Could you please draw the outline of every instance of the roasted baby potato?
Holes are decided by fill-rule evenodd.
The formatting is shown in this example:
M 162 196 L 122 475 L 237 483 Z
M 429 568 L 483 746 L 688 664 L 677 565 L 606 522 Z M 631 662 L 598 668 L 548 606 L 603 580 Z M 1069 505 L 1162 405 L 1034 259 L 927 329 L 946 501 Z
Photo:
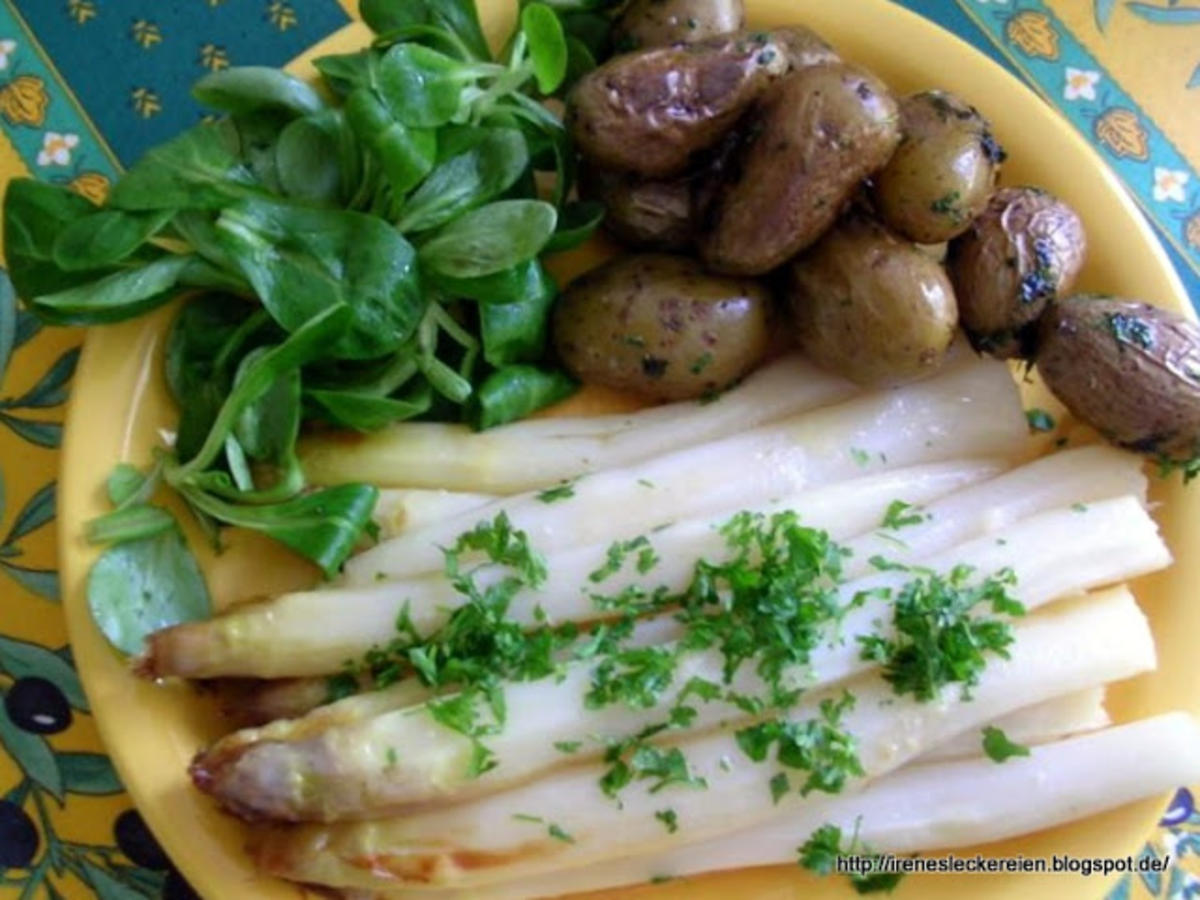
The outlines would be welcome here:
M 605 170 L 584 161 L 580 170 L 579 191 L 582 198 L 599 202 L 605 207 L 604 227 L 611 235 L 632 248 L 646 250 L 683 250 L 691 247 L 740 143 L 740 135 L 733 130 L 716 147 L 702 155 L 700 162 L 683 175 L 668 179 L 652 179 L 628 173 Z
M 876 222 L 856 213 L 845 219 L 788 267 L 788 297 L 801 350 L 819 365 L 864 385 L 896 384 L 932 373 L 941 363 L 955 335 L 957 312 L 952 286 L 941 266 L 914 244 L 901 239 Z
M 614 24 L 613 38 L 616 46 L 624 50 L 666 46 L 680 42 L 694 42 L 738 31 L 744 24 L 745 13 L 743 0 L 633 0 Z
M 864 178 L 886 164 L 900 140 L 897 104 L 884 84 L 863 69 L 839 63 L 813 66 L 786 76 L 770 91 L 757 114 L 756 133 L 741 157 L 737 179 L 727 185 L 714 207 L 712 228 L 702 244 L 702 255 L 712 269 L 729 273 L 758 275 L 776 268 L 820 238 L 835 221 Z
M 631 173 L 611 171 L 585 165 L 580 172 L 579 188 L 581 197 L 602 203 L 605 208 L 604 228 L 618 240 L 632 247 L 644 249 L 682 250 L 691 245 L 698 222 L 693 197 L 693 175 L 689 173 L 670 179 L 648 179 Z
M 803 26 L 792 26 L 773 29 L 770 33 L 772 43 L 777 46 L 784 55 L 788 63 L 789 71 L 794 71 L 817 65 L 840 62 L 841 58 L 834 49 L 815 32 Z
M 939 91 L 929 91 L 906 97 L 900 104 L 902 140 L 890 162 L 876 175 L 873 194 L 876 210 L 882 221 L 902 236 L 919 243 L 932 244 L 944 242 L 962 233 L 986 206 L 994 190 L 1003 152 L 992 135 L 989 124 L 975 109 L 953 95 Z
M 604 168 L 664 179 L 684 173 L 693 161 L 693 155 L 717 144 L 773 79 L 789 71 L 789 58 L 765 31 L 732 35 L 692 44 L 683 44 L 617 56 L 579 80 L 569 95 L 565 121 L 583 156 Z
M 768 290 L 753 280 L 714 276 L 705 272 L 698 262 L 684 257 L 656 254 L 621 256 L 583 275 L 565 289 L 553 314 L 553 343 L 564 366 L 582 381 L 628 390 L 654 400 L 679 400 L 697 398 L 730 385 L 760 361 L 767 349 L 771 298 Z
M 974 347 L 1001 359 L 1028 355 L 1029 329 L 1049 302 L 1071 291 L 1086 256 L 1086 236 L 1081 219 L 1070 207 L 1045 191 L 1033 187 L 1006 188 L 994 194 L 986 209 L 962 236 L 949 243 L 947 268 L 957 295 L 962 323 Z
M 1110 441 L 1127 448 L 1184 463 L 1200 453 L 1200 327 L 1181 316 L 1143 303 L 1119 299 L 1082 295 L 1051 303 L 1043 315 L 1038 331 L 1037 366 L 1047 386 L 1076 417 L 1098 429 Z

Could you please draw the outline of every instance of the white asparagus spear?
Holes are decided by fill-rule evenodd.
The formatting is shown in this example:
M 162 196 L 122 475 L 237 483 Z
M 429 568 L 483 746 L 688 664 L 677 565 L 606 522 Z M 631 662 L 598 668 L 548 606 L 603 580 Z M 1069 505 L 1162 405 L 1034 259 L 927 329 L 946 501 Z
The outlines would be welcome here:
M 1030 446 L 1018 392 L 1006 366 L 994 361 L 972 360 L 936 377 L 895 390 L 876 392 L 717 441 L 694 446 L 624 468 L 598 472 L 575 483 L 571 498 L 550 504 L 539 499 L 536 492 L 516 496 L 381 543 L 346 562 L 343 584 L 364 584 L 441 570 L 444 561 L 441 547 L 450 546 L 459 535 L 502 511 L 542 552 L 635 536 L 668 522 L 764 503 L 812 487 L 882 469 L 981 456 L 1017 457 Z
M 1003 731 L 1008 738 L 1022 745 L 1042 744 L 1063 739 L 1068 736 L 1099 730 L 1113 724 L 1104 704 L 1105 690 L 1101 685 L 1085 690 L 1066 694 L 1035 705 L 1017 710 L 989 724 Z M 979 731 L 964 733 L 932 749 L 917 759 L 914 764 L 923 764 L 973 758 L 980 754 L 982 737 Z
M 594 682 L 594 660 L 572 661 L 557 678 L 508 684 L 503 688 L 509 718 L 501 732 L 486 741 L 498 765 L 478 778 L 468 774 L 474 746 L 469 738 L 442 725 L 420 708 L 404 708 L 327 729 L 300 740 L 260 740 L 251 745 L 235 737 L 236 753 L 223 741 L 198 758 L 193 768 L 198 784 L 243 815 L 291 820 L 331 821 L 385 815 L 408 805 L 443 799 L 458 800 L 502 789 L 565 763 L 556 743 L 585 740 L 572 762 L 601 755 L 605 739 L 619 740 L 664 720 L 666 710 L 692 677 L 721 684 L 726 660 L 718 649 L 683 654 L 670 688 L 651 709 L 632 708 L 622 702 L 591 709 L 585 701 Z M 1011 594 L 1032 610 L 1054 598 L 1154 571 L 1169 564 L 1169 555 L 1155 525 L 1135 497 L 1094 503 L 1085 514 L 1067 508 L 1024 519 L 993 535 L 975 539 L 924 562 L 939 574 L 967 564 L 984 577 L 1008 567 L 1018 580 Z M 860 656 L 857 635 L 890 634 L 890 598 L 874 596 L 845 616 L 837 638 L 813 650 L 809 665 L 785 671 L 781 680 L 786 688 L 826 687 L 874 667 Z M 845 605 L 862 592 L 882 588 L 896 590 L 914 577 L 908 572 L 887 571 L 840 586 L 839 599 Z M 746 719 L 746 714 L 724 703 L 697 704 L 688 733 Z M 770 692 L 751 662 L 739 668 L 727 686 L 738 694 L 760 697 Z M 312 783 L 321 787 L 297 792 L 295 785 Z
M 925 521 L 893 532 L 864 537 L 849 546 L 855 555 L 846 561 L 847 576 L 863 575 L 873 554 L 909 563 L 1026 515 L 1075 502 L 1084 503 L 1128 493 L 1144 498 L 1147 484 L 1137 457 L 1104 447 L 1089 447 L 1055 454 L 994 478 L 1000 464 L 984 460 L 936 464 L 884 472 L 782 498 L 756 508 L 763 513 L 795 508 L 807 526 L 826 529 L 838 541 L 879 524 L 886 506 L 896 498 L 924 506 Z M 207 622 L 185 624 L 152 636 L 144 669 L 155 674 L 191 677 L 250 676 L 263 678 L 328 674 L 392 634 L 397 615 L 406 606 L 414 626 L 422 635 L 434 632 L 463 601 L 443 576 L 435 575 L 405 581 L 286 594 L 262 604 L 245 605 Z M 532 626 L 538 606 L 553 621 L 585 621 L 597 615 L 591 598 L 579 589 L 606 560 L 608 543 L 550 554 L 546 584 L 539 590 L 520 591 L 509 608 L 509 618 Z M 648 577 L 676 592 L 687 586 L 697 558 L 722 559 L 724 548 L 716 529 L 734 510 L 719 515 L 677 523 L 650 536 L 661 561 Z M 647 579 L 629 568 L 604 581 L 604 592 L 612 594 Z M 478 574 L 481 586 L 503 578 L 508 573 L 495 567 Z M 331 608 L 340 611 L 336 621 L 329 617 Z
M 546 486 L 598 470 L 623 466 L 691 444 L 711 441 L 847 398 L 862 390 L 792 355 L 770 364 L 713 403 L 682 402 L 626 414 L 579 418 L 531 419 L 476 434 L 463 426 L 428 423 L 402 423 L 366 436 L 322 436 L 301 441 L 300 459 L 310 481 L 321 486 L 360 480 L 386 487 L 440 488 L 461 491 L 510 494 Z
M 144 670 L 161 676 L 210 677 L 233 675 L 265 678 L 329 674 L 393 635 L 397 616 L 406 605 L 414 626 L 421 634 L 433 633 L 464 600 L 440 572 L 404 581 L 291 593 L 261 603 L 241 605 L 225 615 L 160 631 L 149 640 Z M 844 539 L 878 525 L 889 503 L 901 494 L 918 502 L 927 502 L 1002 472 L 1002 461 L 983 459 L 941 463 L 891 470 L 779 498 L 757 508 L 765 513 L 798 508 L 808 526 L 828 530 L 835 539 Z M 609 542 L 552 553 L 547 560 L 548 579 L 539 591 L 523 591 L 514 599 L 509 618 L 533 626 L 538 605 L 552 621 L 589 620 L 597 617 L 593 602 L 579 588 L 590 583 L 587 575 L 605 564 Z M 655 584 L 666 584 L 679 591 L 687 586 L 695 561 L 707 554 L 722 554 L 725 546 L 715 529 L 737 510 L 681 523 L 651 535 L 661 561 L 651 575 Z M 1111 469 L 1103 474 L 1088 466 L 1100 487 L 1130 480 Z M 510 573 L 493 566 L 479 574 L 480 585 L 491 584 Z M 631 580 L 627 572 L 605 582 L 605 590 L 614 593 Z
M 346 892 L 347 900 L 524 900 L 602 890 L 723 870 L 796 863 L 798 845 L 824 824 L 837 825 L 845 836 L 857 832 L 861 842 L 879 853 L 924 853 L 962 848 L 1006 839 L 1085 818 L 1200 780 L 1200 723 L 1186 713 L 1172 712 L 1032 747 L 1030 757 L 1014 757 L 999 765 L 985 757 L 935 762 L 919 761 L 870 783 L 859 793 L 819 799 L 767 824 L 655 855 L 640 855 L 551 874 L 462 890 L 406 890 Z
M 381 491 L 372 518 L 380 529 L 380 539 L 388 539 L 404 533 L 428 526 L 495 502 L 499 498 L 492 494 L 449 491 L 442 489 L 390 489 Z
M 692 773 L 707 780 L 705 789 L 672 784 L 655 793 L 650 782 L 636 780 L 621 792 L 619 805 L 604 795 L 599 786 L 603 765 L 575 766 L 478 801 L 412 811 L 401 817 L 365 822 L 262 830 L 253 855 L 264 870 L 298 881 L 342 887 L 419 886 L 437 885 L 471 887 L 586 865 L 637 853 L 655 853 L 765 823 L 803 808 L 816 798 L 787 792 L 773 805 L 768 783 L 779 767 L 749 762 L 731 734 L 719 732 L 681 744 Z M 1016 624 L 1010 658 L 989 663 L 968 701 L 956 686 L 949 686 L 936 701 L 924 703 L 895 695 L 879 676 L 863 676 L 846 686 L 858 701 L 842 718 L 842 726 L 855 737 L 865 779 L 877 777 L 902 766 L 932 746 L 1014 710 L 1058 695 L 1152 670 L 1156 659 L 1149 626 L 1126 590 L 1115 590 L 1077 602 L 1058 604 Z M 823 692 L 813 692 L 792 712 L 791 721 L 802 722 L 814 716 Z M 554 838 L 545 827 L 514 816 L 536 816 L 569 834 L 573 843 Z M 680 827 L 669 833 L 654 813 L 666 808 L 673 809 Z

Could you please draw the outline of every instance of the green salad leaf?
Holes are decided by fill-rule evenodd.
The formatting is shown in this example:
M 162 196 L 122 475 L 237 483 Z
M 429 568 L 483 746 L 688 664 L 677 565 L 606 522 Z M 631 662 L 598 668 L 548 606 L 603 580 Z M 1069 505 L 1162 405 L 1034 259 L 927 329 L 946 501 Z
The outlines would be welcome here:
M 115 647 L 131 655 L 142 652 L 146 636 L 164 627 L 207 618 L 211 615 L 211 602 L 203 577 L 177 526 L 172 524 L 165 529 L 121 543 L 106 550 L 89 572 L 87 587 L 88 604 L 93 619 L 105 636 Z

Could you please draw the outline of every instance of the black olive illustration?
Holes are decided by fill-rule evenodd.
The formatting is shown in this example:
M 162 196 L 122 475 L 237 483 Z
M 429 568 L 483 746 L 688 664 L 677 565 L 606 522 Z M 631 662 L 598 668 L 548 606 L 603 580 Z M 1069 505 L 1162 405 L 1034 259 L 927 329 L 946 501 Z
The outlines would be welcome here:
M 34 858 L 39 845 L 40 839 L 37 829 L 28 814 L 18 805 L 8 800 L 1 800 L 0 805 L 0 868 L 27 868 Z
M 147 869 L 160 870 L 167 869 L 170 865 L 170 861 L 139 813 L 134 808 L 121 813 L 114 822 L 114 836 L 118 847 L 125 856 L 136 865 Z
M 61 690 L 52 682 L 43 678 L 32 676 L 19 679 L 11 687 L 5 698 L 5 708 L 10 719 L 20 728 L 28 732 L 43 734 L 53 734 L 63 731 L 71 724 L 72 714 L 69 704 Z
M 177 870 L 172 869 L 168 874 L 163 887 L 162 900 L 203 900 L 200 896 Z

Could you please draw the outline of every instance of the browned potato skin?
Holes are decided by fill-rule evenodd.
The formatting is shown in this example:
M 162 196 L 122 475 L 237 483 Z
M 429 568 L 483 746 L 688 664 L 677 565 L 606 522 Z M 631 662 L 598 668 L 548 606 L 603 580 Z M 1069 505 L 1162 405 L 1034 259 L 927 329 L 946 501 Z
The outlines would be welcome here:
M 615 46 L 624 49 L 634 49 L 666 46 L 680 42 L 694 42 L 738 31 L 744 26 L 745 13 L 743 0 L 633 0 L 614 25 L 613 35 Z
M 636 248 L 667 250 L 684 250 L 691 244 L 697 223 L 693 195 L 693 176 L 688 174 L 672 179 L 646 179 L 630 173 L 609 171 L 585 165 L 580 174 L 579 188 L 582 198 L 601 202 L 605 207 L 604 228 L 621 242 Z
M 669 401 L 692 399 L 725 388 L 760 362 L 768 347 L 771 298 L 769 292 L 755 281 L 709 275 L 694 259 L 660 254 L 640 254 L 616 258 L 570 283 L 557 303 L 552 322 L 554 345 L 564 366 L 582 381 L 634 392 L 650 399 Z
M 884 84 L 865 70 L 844 64 L 827 64 L 804 69 L 781 79 L 767 96 L 758 115 L 760 131 L 744 152 L 738 179 L 727 186 L 714 208 L 712 229 L 702 243 L 702 255 L 712 269 L 729 273 L 755 275 L 769 272 L 814 243 L 831 227 L 856 191 L 860 181 L 886 164 L 900 140 L 897 104 Z
M 790 69 L 789 59 L 764 31 L 619 55 L 581 78 L 569 95 L 565 122 L 582 154 L 604 168 L 664 179 L 685 173 L 695 154 L 716 144 L 773 80 Z
M 909 96 L 900 102 L 902 140 L 891 160 L 876 176 L 873 195 L 876 211 L 884 223 L 905 238 L 924 244 L 942 243 L 960 235 L 985 208 L 995 188 L 1003 152 L 991 134 L 988 122 L 972 107 L 950 93 L 931 91 Z
M 946 267 L 954 285 L 964 327 L 975 348 L 1001 359 L 1028 356 L 1031 328 L 1048 303 L 1070 292 L 1084 263 L 1087 245 L 1083 223 L 1077 214 L 1062 201 L 1035 187 L 1004 188 L 994 195 L 985 210 L 960 237 L 949 244 Z
M 1042 318 L 1038 333 L 1037 366 L 1047 386 L 1077 418 L 1091 425 L 1116 444 L 1140 452 L 1158 454 L 1182 462 L 1200 452 L 1200 327 L 1179 315 L 1140 302 L 1082 295 L 1051 303 Z
M 850 215 L 789 267 L 789 298 L 801 350 L 820 366 L 864 385 L 894 385 L 931 374 L 940 366 L 956 332 L 957 311 L 952 287 L 941 266 L 914 244 L 900 239 L 878 223 L 858 215 Z
M 772 40 L 780 49 L 788 61 L 790 72 L 818 65 L 841 62 L 841 58 L 834 49 L 815 32 L 803 26 L 790 26 L 773 29 L 770 33 Z
M 683 175 L 670 179 L 649 179 L 630 173 L 609 171 L 582 161 L 578 188 L 582 198 L 601 202 L 605 207 L 604 227 L 616 239 L 635 249 L 681 251 L 691 247 L 724 177 L 740 146 L 740 135 L 735 131 L 731 132 L 692 169 Z

